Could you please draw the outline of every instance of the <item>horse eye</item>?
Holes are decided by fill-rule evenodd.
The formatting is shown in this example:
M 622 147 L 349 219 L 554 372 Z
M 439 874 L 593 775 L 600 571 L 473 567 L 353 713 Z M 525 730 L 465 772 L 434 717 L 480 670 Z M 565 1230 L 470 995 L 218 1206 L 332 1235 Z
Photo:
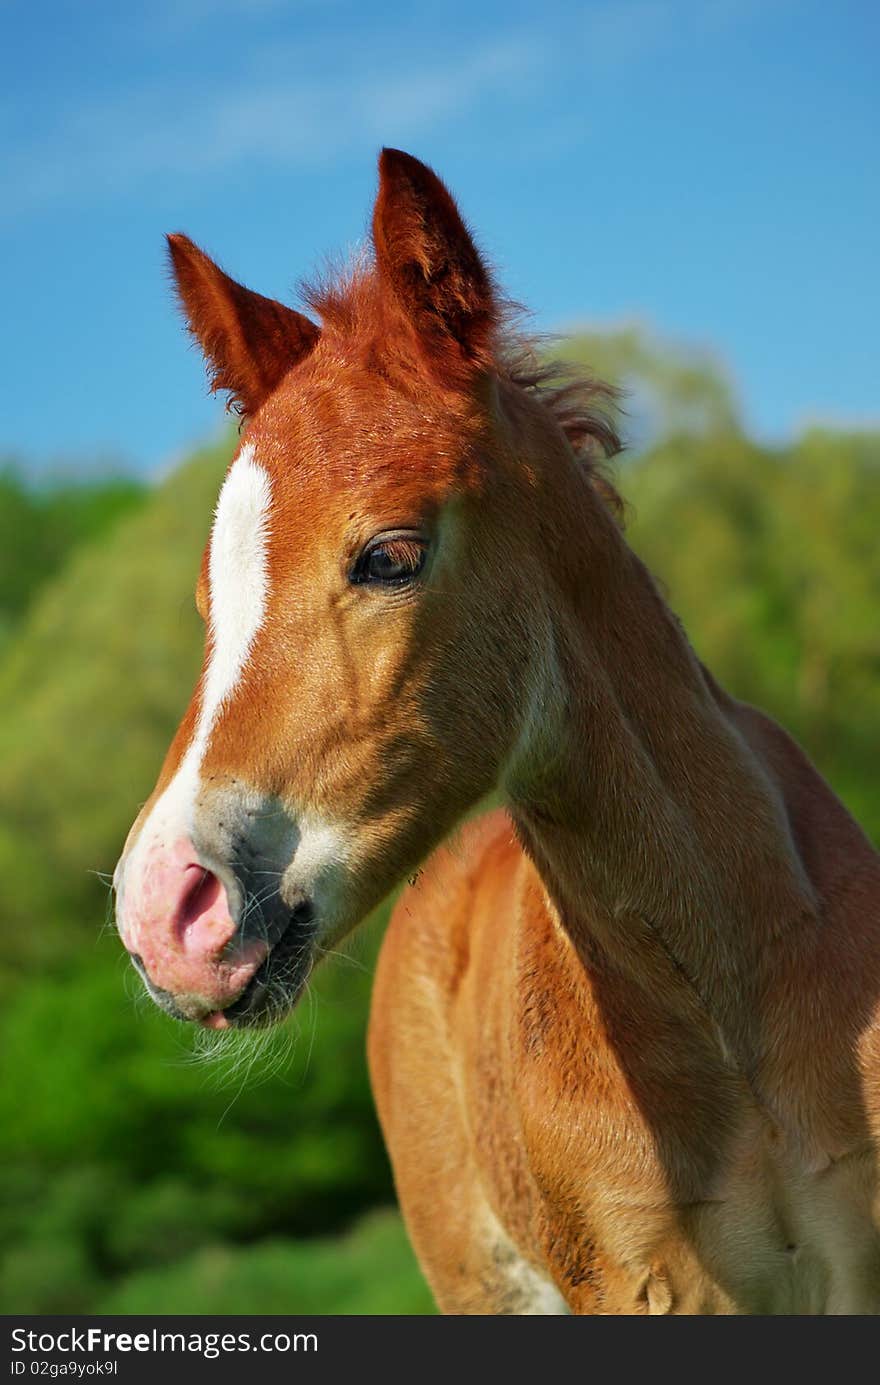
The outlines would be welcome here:
M 389 535 L 374 539 L 362 553 L 350 575 L 351 583 L 399 586 L 416 579 L 424 566 L 427 550 L 425 540 L 416 535 Z

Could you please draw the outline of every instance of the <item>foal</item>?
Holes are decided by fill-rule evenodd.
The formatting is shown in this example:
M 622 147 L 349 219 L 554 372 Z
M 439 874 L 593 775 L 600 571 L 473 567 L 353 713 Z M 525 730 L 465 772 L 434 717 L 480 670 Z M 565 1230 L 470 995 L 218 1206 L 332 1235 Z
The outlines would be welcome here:
M 440 849 L 396 908 L 378 967 L 369 1042 L 374 1089 L 410 1235 L 442 1310 L 475 1313 L 851 1313 L 880 1309 L 876 1150 L 879 1128 L 880 863 L 861 831 L 790 738 L 762 713 L 729 697 L 700 664 L 643 565 L 627 546 L 598 460 L 615 445 L 596 392 L 552 391 L 509 341 L 495 288 L 447 190 L 424 164 L 385 150 L 373 223 L 374 260 L 308 299 L 321 324 L 237 285 L 182 235 L 169 240 L 182 306 L 221 387 L 233 395 L 248 424 L 221 492 L 196 594 L 207 627 L 204 669 L 151 797 L 132 829 L 116 874 L 119 930 L 153 997 L 170 1013 L 217 1029 L 276 1021 L 297 1001 L 315 956 L 349 931 L 494 788 L 507 807 L 469 825 L 453 849 Z

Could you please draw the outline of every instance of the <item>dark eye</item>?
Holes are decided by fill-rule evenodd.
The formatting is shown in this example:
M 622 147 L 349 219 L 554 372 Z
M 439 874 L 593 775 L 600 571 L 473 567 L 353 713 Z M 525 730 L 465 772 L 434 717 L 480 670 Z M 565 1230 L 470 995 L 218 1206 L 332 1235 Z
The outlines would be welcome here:
M 426 540 L 415 534 L 390 534 L 377 537 L 363 550 L 350 574 L 352 584 L 370 584 L 392 586 L 404 585 L 417 577 L 424 566 L 427 550 Z

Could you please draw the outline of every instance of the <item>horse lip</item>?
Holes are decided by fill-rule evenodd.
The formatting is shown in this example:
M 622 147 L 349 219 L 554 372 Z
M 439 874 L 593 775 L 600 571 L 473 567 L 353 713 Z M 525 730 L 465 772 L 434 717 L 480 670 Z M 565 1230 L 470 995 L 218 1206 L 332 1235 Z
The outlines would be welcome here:
M 301 991 L 312 965 L 312 947 L 315 935 L 314 911 L 310 901 L 304 900 L 289 913 L 278 935 L 272 942 L 268 953 L 238 997 L 221 1010 L 212 1013 L 226 1020 L 225 1024 L 214 1022 L 209 1028 L 243 1027 L 266 1018 L 268 1007 L 260 1004 L 268 992 L 270 981 L 284 982 L 286 1008 L 290 1007 Z M 286 960 L 285 952 L 293 964 L 290 975 L 284 977 L 272 976 Z
M 188 1018 L 180 1008 L 173 994 L 159 987 L 151 980 L 141 957 L 134 953 L 129 953 L 129 959 L 140 977 L 148 994 L 155 1004 L 172 1018 L 186 1023 Z

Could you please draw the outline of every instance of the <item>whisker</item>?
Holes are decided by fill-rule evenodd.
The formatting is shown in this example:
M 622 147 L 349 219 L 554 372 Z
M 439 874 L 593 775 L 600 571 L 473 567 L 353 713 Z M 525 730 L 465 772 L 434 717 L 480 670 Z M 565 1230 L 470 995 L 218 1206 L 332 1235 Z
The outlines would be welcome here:
M 315 942 L 313 950 L 323 958 L 333 958 L 347 964 L 366 975 L 372 975 L 372 970 L 349 952 L 324 948 Z

